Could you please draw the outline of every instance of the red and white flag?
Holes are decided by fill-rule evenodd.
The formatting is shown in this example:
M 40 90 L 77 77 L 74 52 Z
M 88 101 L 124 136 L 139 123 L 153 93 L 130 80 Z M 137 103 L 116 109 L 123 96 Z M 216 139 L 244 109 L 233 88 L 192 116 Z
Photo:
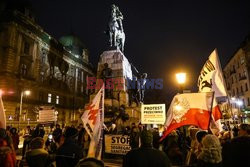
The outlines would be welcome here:
M 168 110 L 167 117 L 165 124 L 165 130 L 161 139 L 162 140 L 170 133 L 174 130 L 182 126 L 189 125 L 194 125 L 204 130 L 207 130 L 209 125 L 211 108 L 213 97 L 212 93 L 188 93 L 184 94 L 179 94 L 174 97 Z M 217 110 L 216 106 L 213 110 Z
M 220 61 L 218 55 L 216 48 L 211 54 L 202 69 L 200 75 L 198 79 L 198 84 L 199 92 L 212 92 L 213 90 L 215 98 L 218 97 L 227 96 L 227 92 L 226 90 L 225 83 L 222 70 L 221 68 Z M 220 112 L 219 107 L 216 107 L 219 109 L 212 112 L 211 127 L 210 127 L 213 133 L 215 133 L 215 131 L 222 131 L 222 126 L 220 120 L 222 117 L 221 110 Z M 218 102 L 214 101 L 214 106 L 216 106 Z
M 83 122 L 83 124 L 91 139 L 88 153 L 88 157 L 93 157 L 99 159 L 101 159 L 102 148 L 103 134 L 104 114 L 104 84 L 101 89 L 99 91 L 94 98 L 87 107 L 87 108 L 84 112 L 81 118 Z
M 2 92 L 0 89 L 0 128 L 2 128 L 6 129 L 6 118 L 5 111 L 2 99 Z

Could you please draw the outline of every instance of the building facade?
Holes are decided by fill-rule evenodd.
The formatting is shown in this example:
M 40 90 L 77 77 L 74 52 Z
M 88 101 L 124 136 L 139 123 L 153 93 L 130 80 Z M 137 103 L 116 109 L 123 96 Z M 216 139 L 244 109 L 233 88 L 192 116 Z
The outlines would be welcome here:
M 37 120 L 39 108 L 44 105 L 54 107 L 58 112 L 58 122 L 62 124 L 68 124 L 76 123 L 79 117 L 78 109 L 83 108 L 88 99 L 89 93 L 87 89 L 87 77 L 94 76 L 93 68 L 89 62 L 89 55 L 87 49 L 79 39 L 72 35 L 64 36 L 58 41 L 45 32 L 36 22 L 31 9 L 27 4 L 12 4 L 10 5 L 2 3 L 0 10 L 0 84 L 0 88 L 3 92 L 3 100 L 7 118 L 7 124 L 16 125 L 20 115 L 21 126 L 34 123 L 35 124 Z M 31 94 L 29 96 L 21 95 L 26 90 L 30 90 Z M 20 103 L 23 106 L 20 112 Z
M 229 61 L 224 68 L 224 74 L 228 93 L 231 98 L 231 102 L 233 106 L 234 109 L 240 111 L 250 111 L 250 84 L 249 80 L 250 74 L 250 36 L 247 36 L 240 46 L 233 55 Z M 240 113 L 240 114 L 244 116 L 244 112 L 242 113 Z

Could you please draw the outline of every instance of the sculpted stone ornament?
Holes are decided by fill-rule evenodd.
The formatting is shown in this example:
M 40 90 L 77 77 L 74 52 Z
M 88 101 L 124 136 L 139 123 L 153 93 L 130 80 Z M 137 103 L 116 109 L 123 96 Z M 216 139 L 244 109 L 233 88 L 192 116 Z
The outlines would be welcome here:
M 110 47 L 114 47 L 118 49 L 120 49 L 120 51 L 124 52 L 125 34 L 123 28 L 122 22 L 123 18 L 123 16 L 119 9 L 116 5 L 113 4 L 111 7 L 111 15 L 108 27 L 110 28 L 108 29 L 109 35 L 109 39 Z

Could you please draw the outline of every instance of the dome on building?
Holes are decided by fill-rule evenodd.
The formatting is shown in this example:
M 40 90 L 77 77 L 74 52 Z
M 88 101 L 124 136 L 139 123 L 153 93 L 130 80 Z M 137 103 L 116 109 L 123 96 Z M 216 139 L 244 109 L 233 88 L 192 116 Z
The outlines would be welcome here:
M 77 55 L 81 56 L 83 52 L 83 49 L 87 49 L 86 48 L 82 41 L 77 37 L 73 35 L 66 35 L 68 36 L 64 36 L 59 39 L 59 42 L 64 46 L 67 51 L 69 51 L 74 54 Z

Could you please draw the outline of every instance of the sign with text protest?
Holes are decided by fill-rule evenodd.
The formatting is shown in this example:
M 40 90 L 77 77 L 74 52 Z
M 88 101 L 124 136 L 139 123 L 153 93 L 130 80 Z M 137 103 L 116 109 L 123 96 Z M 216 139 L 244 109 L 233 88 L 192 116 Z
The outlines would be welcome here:
M 141 107 L 141 123 L 144 124 L 164 124 L 165 122 L 166 117 L 165 108 L 165 104 L 143 104 Z
M 125 135 L 105 135 L 105 153 L 115 154 L 119 154 L 124 155 L 131 150 L 131 148 L 129 144 L 130 139 L 129 136 Z

